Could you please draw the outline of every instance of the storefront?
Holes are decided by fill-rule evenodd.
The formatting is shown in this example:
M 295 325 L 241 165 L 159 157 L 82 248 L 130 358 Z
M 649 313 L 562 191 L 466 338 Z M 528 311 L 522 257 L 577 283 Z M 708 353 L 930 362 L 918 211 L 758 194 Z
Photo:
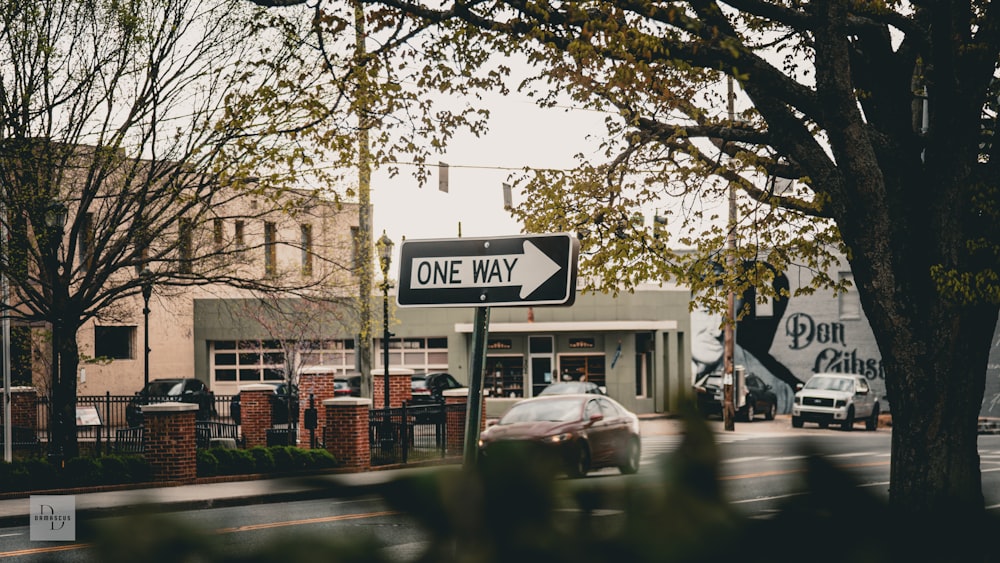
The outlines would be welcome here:
M 492 308 L 487 345 L 487 367 L 483 382 L 489 414 L 518 399 L 536 396 L 546 385 L 559 380 L 586 380 L 604 387 L 607 393 L 631 410 L 641 413 L 676 411 L 690 386 L 690 353 L 685 335 L 688 330 L 688 291 L 675 288 L 648 287 L 614 297 L 606 295 L 579 295 L 573 306 Z M 315 363 L 340 366 L 345 373 L 355 370 L 355 344 L 349 328 L 341 323 L 314 324 L 280 336 L 263 330 L 258 322 L 237 313 L 242 309 L 225 300 L 198 300 L 195 304 L 195 371 L 218 392 L 235 392 L 240 384 L 283 377 L 280 372 L 288 365 L 306 366 Z M 396 308 L 391 311 L 390 366 L 422 372 L 447 371 L 467 385 L 474 310 L 469 308 Z M 373 370 L 382 369 L 382 339 L 373 337 Z

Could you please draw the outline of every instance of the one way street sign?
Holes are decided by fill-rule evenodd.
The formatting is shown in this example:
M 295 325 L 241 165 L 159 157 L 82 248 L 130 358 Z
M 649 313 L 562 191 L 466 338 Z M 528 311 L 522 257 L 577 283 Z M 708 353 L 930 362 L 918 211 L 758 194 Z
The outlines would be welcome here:
M 575 236 L 566 234 L 466 239 L 410 240 L 402 242 L 397 302 L 400 307 L 439 307 L 569 305 L 574 301 L 579 243 Z

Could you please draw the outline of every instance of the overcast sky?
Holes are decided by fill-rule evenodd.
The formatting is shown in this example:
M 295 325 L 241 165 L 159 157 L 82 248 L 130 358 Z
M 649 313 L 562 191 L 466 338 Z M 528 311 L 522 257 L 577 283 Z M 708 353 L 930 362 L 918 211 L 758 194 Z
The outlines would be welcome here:
M 429 183 L 421 188 L 412 177 L 413 167 L 402 166 L 400 176 L 390 179 L 384 170 L 373 174 L 371 197 L 373 208 L 373 237 L 376 241 L 384 231 L 396 243 L 397 257 L 400 240 L 458 238 L 460 225 L 462 237 L 511 236 L 521 234 L 521 226 L 504 210 L 502 186 L 510 175 L 525 167 L 566 169 L 574 165 L 573 156 L 580 152 L 593 153 L 599 143 L 586 139 L 586 134 L 599 134 L 604 130 L 603 115 L 585 110 L 540 109 L 525 97 L 512 93 L 506 97 L 495 96 L 487 100 L 492 113 L 489 132 L 484 136 L 461 135 L 454 139 L 446 154 L 435 160 L 449 164 L 449 192 L 439 191 L 436 166 Z M 521 201 L 516 191 L 512 196 L 515 205 Z M 394 258 L 393 271 L 399 266 Z

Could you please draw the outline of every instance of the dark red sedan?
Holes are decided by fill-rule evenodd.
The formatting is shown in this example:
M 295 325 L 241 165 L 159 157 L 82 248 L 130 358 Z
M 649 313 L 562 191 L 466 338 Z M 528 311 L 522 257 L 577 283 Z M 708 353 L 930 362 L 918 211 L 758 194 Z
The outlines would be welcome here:
M 592 469 L 616 466 L 624 475 L 638 472 L 641 453 L 639 420 L 637 416 L 609 397 L 591 394 L 544 396 L 523 400 L 514 404 L 500 420 L 481 434 L 479 445 L 483 462 L 488 464 L 491 451 L 518 442 L 537 449 L 544 455 L 554 455 L 570 477 L 583 477 Z

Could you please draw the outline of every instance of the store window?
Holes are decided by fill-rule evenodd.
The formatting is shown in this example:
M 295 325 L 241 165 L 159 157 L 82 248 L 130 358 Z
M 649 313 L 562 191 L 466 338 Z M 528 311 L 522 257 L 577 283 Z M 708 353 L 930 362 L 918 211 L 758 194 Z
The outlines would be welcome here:
M 486 362 L 487 367 L 484 384 L 484 393 L 488 396 L 517 398 L 515 397 L 524 397 L 524 361 L 523 356 L 519 355 L 504 356 L 488 355 Z
M 560 379 L 566 381 L 587 381 L 592 382 L 600 386 L 606 386 L 605 355 L 565 355 L 559 357 L 559 369 Z

